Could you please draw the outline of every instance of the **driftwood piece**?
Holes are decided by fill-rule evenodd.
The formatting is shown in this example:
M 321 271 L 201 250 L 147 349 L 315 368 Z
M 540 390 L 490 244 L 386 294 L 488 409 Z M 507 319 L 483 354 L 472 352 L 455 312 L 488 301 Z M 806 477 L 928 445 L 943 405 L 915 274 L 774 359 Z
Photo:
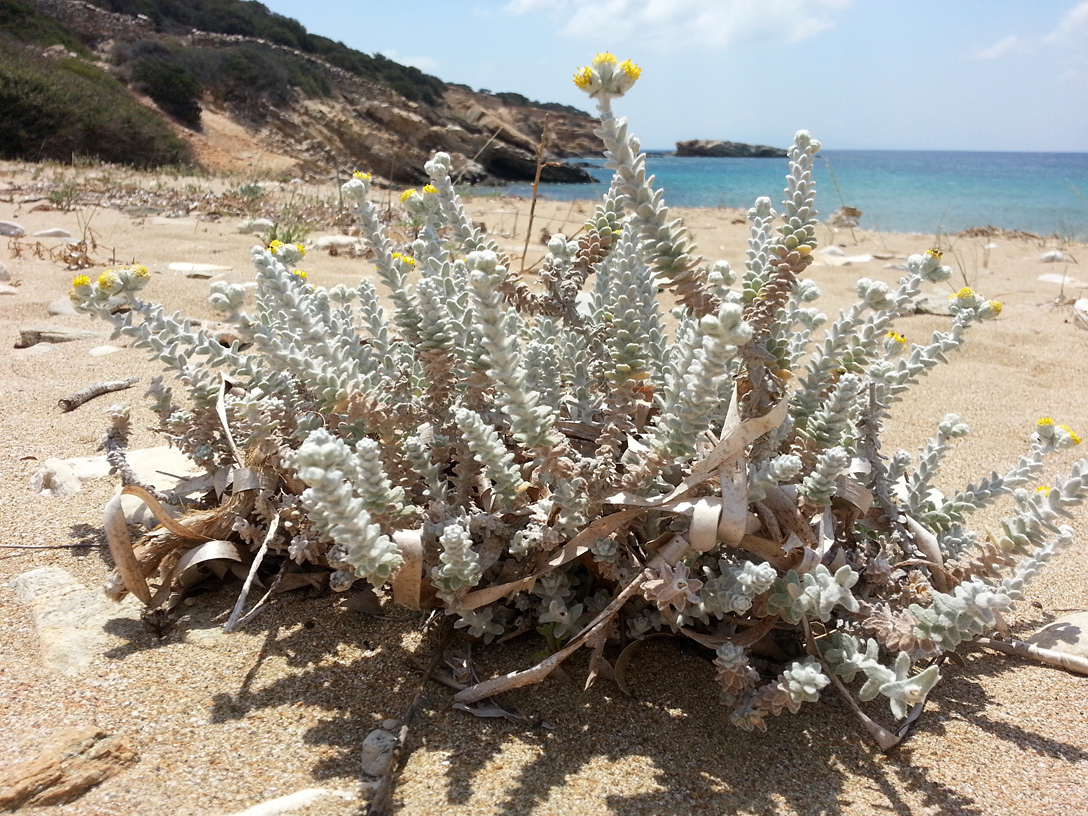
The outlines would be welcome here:
M 137 760 L 137 754 L 117 737 L 91 726 L 66 728 L 56 731 L 33 759 L 7 767 L 0 775 L 0 810 L 14 810 L 27 805 L 37 806 L 59 804 L 72 801 Z
M 1040 647 L 1030 643 L 1014 639 L 1005 641 L 987 637 L 978 637 L 975 642 L 984 647 L 1010 655 L 1031 659 L 1050 666 L 1054 666 L 1077 674 L 1088 675 L 1088 658 L 1073 654 Z
M 58 405 L 64 413 L 72 411 L 89 401 L 105 394 L 130 388 L 139 381 L 139 377 L 133 376 L 123 380 L 99 382 L 85 387 L 59 400 Z

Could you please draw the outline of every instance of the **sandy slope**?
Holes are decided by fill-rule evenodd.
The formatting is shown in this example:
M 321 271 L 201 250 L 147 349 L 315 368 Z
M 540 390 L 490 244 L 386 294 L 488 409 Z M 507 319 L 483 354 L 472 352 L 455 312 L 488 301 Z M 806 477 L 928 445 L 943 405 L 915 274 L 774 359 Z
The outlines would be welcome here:
M 571 684 L 552 680 L 506 699 L 548 726 L 533 728 L 451 712 L 446 689 L 430 686 L 397 797 L 404 814 L 571 813 L 986 814 L 1088 814 L 1088 679 L 978 651 L 968 651 L 965 667 L 949 666 L 915 734 L 897 754 L 881 755 L 834 696 L 770 723 L 767 734 L 747 734 L 728 726 L 706 655 L 674 640 L 658 640 L 646 645 L 631 672 L 633 699 L 605 680 L 583 693 L 584 657 L 570 660 Z M 91 665 L 69 676 L 45 666 L 31 616 L 8 582 L 38 567 L 60 567 L 95 591 L 111 569 L 102 549 L 0 551 L 0 764 L 26 758 L 50 728 L 90 722 L 121 736 L 140 753 L 140 762 L 69 805 L 40 811 L 51 814 L 209 814 L 233 811 L 307 787 L 352 788 L 362 738 L 387 717 L 397 716 L 418 688 L 409 660 L 423 639 L 418 615 L 390 607 L 388 620 L 364 617 L 326 596 L 285 595 L 238 635 L 220 633 L 238 585 L 202 598 L 161 642 L 141 625 L 133 602 L 111 608 Z M 897 409 L 888 444 L 916 450 L 947 411 L 959 412 L 973 428 L 944 469 L 938 483 L 952 489 L 1012 463 L 1023 450 L 1036 418 L 1044 413 L 1088 431 L 1088 333 L 1074 328 L 1068 309 L 1053 306 L 1060 287 L 1036 279 L 1064 268 L 1037 262 L 1044 247 L 1032 241 L 994 239 L 987 270 L 980 268 L 986 239 L 960 239 L 945 248 L 974 288 L 1006 303 L 1000 319 L 975 328 L 967 347 Z M 103 331 L 87 317 L 45 317 L 46 304 L 66 295 L 72 274 L 57 263 L 0 250 L 0 259 L 19 282 L 17 294 L 0 296 L 0 474 L 0 544 L 59 544 L 100 541 L 100 510 L 114 488 L 108 480 L 92 481 L 69 499 L 35 495 L 27 484 L 44 458 L 93 454 L 109 397 L 62 415 L 56 399 L 89 382 L 138 374 L 146 381 L 158 370 L 132 348 L 99 358 L 87 355 L 106 338 L 66 343 L 44 353 L 11 348 L 21 327 L 44 322 Z M 240 279 L 248 276 L 251 238 L 236 233 L 231 222 L 131 218 L 109 209 L 96 211 L 97 259 L 139 260 L 155 272 L 148 295 L 191 316 L 206 316 L 206 284 L 165 270 L 170 261 L 199 261 L 233 267 Z M 843 242 L 846 255 L 888 256 L 847 266 L 815 265 L 809 271 L 826 293 L 819 305 L 833 314 L 850 300 L 850 286 L 861 275 L 894 282 L 900 273 L 885 267 L 928 247 L 933 236 L 822 232 L 821 241 Z M 1030 601 L 1016 613 L 1017 631 L 1029 631 L 1065 611 L 1088 606 L 1088 511 L 1080 509 L 1074 522 L 1080 539 L 1030 587 Z M 735 211 L 697 210 L 683 213 L 705 255 L 743 264 L 746 233 Z M 524 238 L 528 204 L 480 198 L 470 208 L 516 252 Z M 369 273 L 366 263 L 314 253 L 305 260 L 312 282 L 331 286 Z M 16 219 L 31 231 L 58 226 L 79 234 L 77 213 L 41 212 L 0 203 L 0 219 Z M 527 665 L 539 644 L 526 641 L 479 653 L 480 671 L 492 674 Z M 546 204 L 534 229 L 567 230 L 585 216 L 584 205 Z M 134 447 L 156 444 L 149 413 L 135 389 L 122 396 L 139 406 Z M 913 341 L 948 323 L 946 318 L 920 316 L 902 320 L 897 328 Z M 329 799 L 305 813 L 345 813 L 344 802 Z M 1063 470 L 1076 456 L 1068 453 L 1049 464 L 1048 474 Z M 1068 274 L 1088 279 L 1082 265 L 1068 265 Z M 1088 246 L 1074 246 L 1072 256 L 1088 260 Z

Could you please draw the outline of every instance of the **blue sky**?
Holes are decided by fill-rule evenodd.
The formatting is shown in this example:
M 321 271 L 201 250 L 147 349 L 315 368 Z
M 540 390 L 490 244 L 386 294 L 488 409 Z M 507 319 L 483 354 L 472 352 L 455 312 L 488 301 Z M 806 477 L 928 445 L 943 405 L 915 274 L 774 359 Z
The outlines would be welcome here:
M 307 29 L 368 53 L 381 53 L 449 81 L 494 91 L 516 91 L 538 101 L 562 102 L 592 111 L 592 103 L 570 81 L 574 70 L 604 49 L 639 63 L 644 73 L 635 88 L 615 104 L 647 149 L 672 149 L 677 139 L 719 139 L 787 146 L 796 130 L 807 128 L 829 149 L 924 149 L 1088 152 L 1088 0 L 667 0 L 400 0 L 396 2 L 352 2 L 348 0 L 261 0 L 270 10 L 300 20 Z

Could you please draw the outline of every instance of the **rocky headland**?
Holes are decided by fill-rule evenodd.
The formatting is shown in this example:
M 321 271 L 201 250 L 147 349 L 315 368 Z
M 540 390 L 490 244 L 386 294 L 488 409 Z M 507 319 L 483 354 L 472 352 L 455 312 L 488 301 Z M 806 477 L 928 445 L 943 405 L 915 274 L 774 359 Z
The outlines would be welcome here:
M 785 149 L 761 145 L 756 145 L 727 141 L 704 140 L 677 141 L 676 155 L 680 157 L 751 158 L 784 158 L 788 155 Z

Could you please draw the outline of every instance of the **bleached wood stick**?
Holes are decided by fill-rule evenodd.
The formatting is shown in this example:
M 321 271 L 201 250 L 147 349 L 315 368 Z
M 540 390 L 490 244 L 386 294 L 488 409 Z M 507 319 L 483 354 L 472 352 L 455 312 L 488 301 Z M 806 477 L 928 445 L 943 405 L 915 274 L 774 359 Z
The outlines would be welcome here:
M 980 637 L 974 641 L 980 645 L 1010 655 L 1032 659 L 1047 665 L 1058 667 L 1079 674 L 1088 675 L 1088 658 L 1039 647 L 1029 643 L 1015 639 L 1006 641 L 993 639 L 988 637 Z
M 85 403 L 99 396 L 109 393 L 130 388 L 139 381 L 139 377 L 133 376 L 124 380 L 99 382 L 88 386 L 73 393 L 59 400 L 57 405 L 65 412 L 71 412 Z

